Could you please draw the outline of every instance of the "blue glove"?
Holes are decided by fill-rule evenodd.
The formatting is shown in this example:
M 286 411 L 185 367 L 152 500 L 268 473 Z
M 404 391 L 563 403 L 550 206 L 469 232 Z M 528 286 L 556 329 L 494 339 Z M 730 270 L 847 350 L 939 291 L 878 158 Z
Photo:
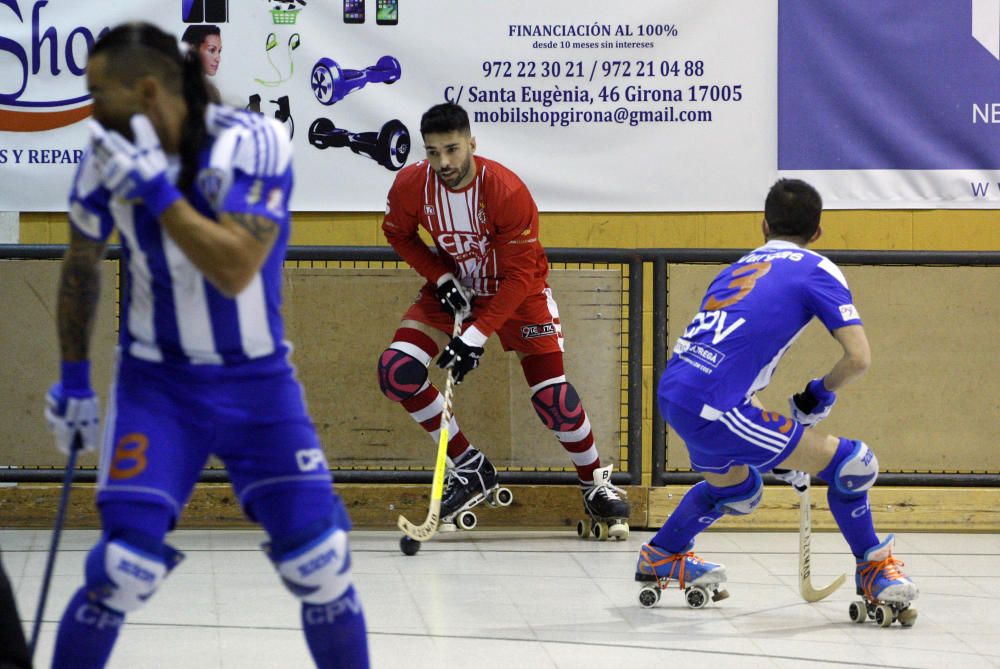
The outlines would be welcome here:
M 90 452 L 97 447 L 100 436 L 99 401 L 90 386 L 89 377 L 90 361 L 62 363 L 62 380 L 54 384 L 47 393 L 45 415 L 49 429 L 55 436 L 56 444 L 60 451 L 67 454 L 75 447 L 75 436 L 79 434 L 81 447 Z
M 789 400 L 790 410 L 794 419 L 805 426 L 812 426 L 829 416 L 837 397 L 835 392 L 826 389 L 822 378 L 811 380 L 802 392 L 793 395 Z
M 131 142 L 115 131 L 108 131 L 95 121 L 89 123 L 93 153 L 103 185 L 119 198 L 130 200 L 141 198 L 149 211 L 157 218 L 182 195 L 170 181 L 167 174 L 168 162 L 152 124 L 144 114 L 132 115 L 130 122 L 135 140 Z

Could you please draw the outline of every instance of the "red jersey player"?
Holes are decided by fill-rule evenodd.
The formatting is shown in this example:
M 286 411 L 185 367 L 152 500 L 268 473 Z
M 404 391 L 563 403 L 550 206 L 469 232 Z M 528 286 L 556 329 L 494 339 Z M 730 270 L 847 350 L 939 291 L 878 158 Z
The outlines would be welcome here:
M 476 146 L 466 111 L 455 103 L 432 106 L 420 119 L 427 158 L 400 171 L 389 193 L 383 230 L 387 240 L 408 264 L 427 280 L 415 302 L 407 309 L 389 347 L 381 354 L 378 366 L 380 387 L 386 396 L 399 403 L 437 441 L 443 402 L 442 394 L 428 381 L 427 366 L 443 347 L 437 366 L 451 369 L 457 384 L 479 364 L 487 338 L 496 333 L 504 349 L 518 354 L 537 414 L 568 452 L 580 479 L 585 510 L 595 520 L 610 523 L 610 537 L 627 538 L 629 505 L 610 481 L 611 465 L 602 468 L 587 415 L 575 389 L 566 379 L 563 363 L 563 340 L 557 306 L 546 280 L 549 265 L 538 237 L 538 209 L 526 186 L 513 172 L 497 162 L 474 155 Z M 459 513 L 483 501 L 498 485 L 496 470 L 483 453 L 472 447 L 453 416 L 449 425 L 449 468 L 441 508 L 442 522 L 452 522 Z M 456 313 L 466 315 L 462 334 L 448 341 Z M 429 233 L 438 251 L 434 255 L 417 234 L 421 226 Z

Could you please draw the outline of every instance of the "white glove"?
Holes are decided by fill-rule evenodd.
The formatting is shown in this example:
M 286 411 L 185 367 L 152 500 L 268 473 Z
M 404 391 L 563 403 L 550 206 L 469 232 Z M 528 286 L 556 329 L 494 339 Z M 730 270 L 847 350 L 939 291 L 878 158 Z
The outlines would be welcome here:
M 128 200 L 142 198 L 147 209 L 157 218 L 182 195 L 167 177 L 168 162 L 152 124 L 145 115 L 137 114 L 132 116 L 130 123 L 135 140 L 131 142 L 115 131 L 108 131 L 96 121 L 89 121 L 93 153 L 103 185 L 120 198 Z
M 76 434 L 80 434 L 80 447 L 87 451 L 92 451 L 97 447 L 100 437 L 99 401 L 91 389 L 67 391 L 61 382 L 56 382 L 47 393 L 45 415 L 49 429 L 55 436 L 57 448 L 67 455 L 74 446 Z
M 807 490 L 810 484 L 810 474 L 797 470 L 777 469 L 773 469 L 772 474 L 779 480 L 789 483 L 796 491 L 800 495 Z

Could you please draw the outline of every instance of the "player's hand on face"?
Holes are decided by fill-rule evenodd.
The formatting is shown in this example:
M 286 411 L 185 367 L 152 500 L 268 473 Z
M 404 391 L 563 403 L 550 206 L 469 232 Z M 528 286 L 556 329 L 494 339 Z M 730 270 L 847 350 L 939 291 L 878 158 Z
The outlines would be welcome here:
M 811 380 L 802 392 L 793 395 L 788 399 L 793 419 L 806 426 L 812 426 L 829 416 L 837 397 L 835 392 L 826 389 L 822 378 Z
M 470 345 L 459 336 L 452 339 L 444 349 L 437 361 L 438 368 L 450 369 L 456 384 L 461 383 L 467 373 L 478 367 L 485 350 L 482 346 Z
M 147 117 L 137 113 L 130 120 L 135 142 L 130 141 L 115 131 L 109 131 L 95 121 L 89 122 L 92 151 L 103 185 L 118 197 L 128 200 L 142 198 L 152 213 L 158 217 L 172 202 L 181 197 L 167 176 L 168 162 L 155 130 Z
M 810 474 L 797 470 L 782 469 L 776 468 L 771 471 L 776 478 L 791 485 L 796 491 L 800 495 L 808 489 L 810 482 Z
M 97 447 L 100 435 L 99 401 L 91 388 L 68 388 L 61 382 L 56 382 L 47 392 L 45 415 L 49 429 L 54 435 L 57 448 L 67 455 L 74 446 L 76 434 L 80 435 L 80 444 L 84 450 L 91 451 Z
M 443 309 L 454 319 L 459 314 L 463 319 L 471 313 L 475 295 L 468 289 L 459 284 L 455 276 L 447 272 L 438 279 L 437 286 L 435 293 Z

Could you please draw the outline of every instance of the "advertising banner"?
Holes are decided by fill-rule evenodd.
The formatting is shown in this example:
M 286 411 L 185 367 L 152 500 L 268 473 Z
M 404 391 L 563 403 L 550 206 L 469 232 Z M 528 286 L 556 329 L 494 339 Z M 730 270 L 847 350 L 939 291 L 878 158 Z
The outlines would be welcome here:
M 779 122 L 778 167 L 782 175 L 801 177 L 816 185 L 827 201 L 843 208 L 995 207 L 1000 200 L 1000 0 L 872 0 L 865 2 L 830 2 L 826 0 L 782 0 L 779 4 Z
M 97 5 L 69 0 L 0 0 L 0 210 L 65 211 L 66 190 L 87 141 L 88 96 L 84 72 L 89 48 L 107 27 L 141 18 L 193 41 L 204 54 L 206 70 L 227 103 L 279 118 L 293 137 L 297 182 L 292 204 L 295 210 L 380 210 L 397 169 L 424 157 L 418 122 L 426 108 L 449 99 L 469 111 L 480 154 L 509 166 L 526 182 L 543 211 L 758 210 L 762 194 L 774 176 L 777 6 L 773 0 L 683 0 L 613 3 L 602 0 L 184 0 L 107 0 Z

